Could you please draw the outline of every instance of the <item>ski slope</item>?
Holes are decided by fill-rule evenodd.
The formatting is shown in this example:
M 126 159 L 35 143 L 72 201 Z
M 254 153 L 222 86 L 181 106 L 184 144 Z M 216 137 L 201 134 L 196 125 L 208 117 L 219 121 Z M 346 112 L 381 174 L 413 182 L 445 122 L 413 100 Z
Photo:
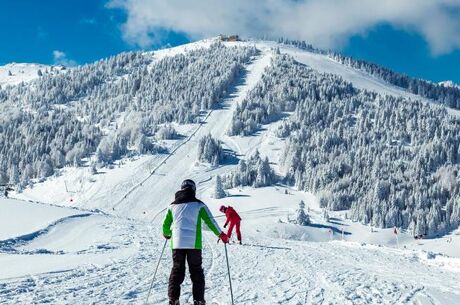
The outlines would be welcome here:
M 243 218 L 243 246 L 231 244 L 228 248 L 236 304 L 455 304 L 460 296 L 460 260 L 419 251 L 398 249 L 340 240 L 336 235 L 331 242 L 327 228 L 302 227 L 278 222 L 294 210 L 297 202 L 302 198 L 313 209 L 317 203 L 311 195 L 291 190 L 286 195 L 283 188 L 272 188 L 231 190 L 231 197 L 218 200 L 209 199 L 206 192 L 201 195 L 213 209 L 222 203 L 231 204 L 240 211 Z M 94 215 L 95 219 L 64 223 L 61 227 L 20 247 L 21 250 L 44 249 L 55 252 L 24 256 L 1 253 L 0 258 L 2 272 L 0 279 L 0 303 L 9 304 L 144 304 L 153 271 L 163 245 L 163 240 L 160 236 L 160 222 L 147 223 L 119 218 Z M 216 237 L 206 230 L 203 262 L 207 283 L 207 299 L 210 304 L 230 304 L 224 251 L 223 244 L 216 244 Z M 165 304 L 167 300 L 167 284 L 171 263 L 170 252 L 168 248 L 160 266 L 149 304 Z M 188 279 L 184 283 L 182 300 L 191 305 L 191 287 Z M 108 230 L 105 234 L 106 242 L 100 247 L 102 235 L 96 227 L 100 220 Z M 125 237 L 124 242 L 116 242 L 118 233 Z M 122 246 L 125 250 L 122 255 L 118 252 Z M 224 219 L 217 217 L 218 222 L 222 224 Z
M 78 204 L 87 208 L 98 208 L 113 213 L 134 218 L 152 218 L 171 202 L 171 196 L 177 189 L 181 181 L 187 177 L 191 177 L 198 182 L 205 181 L 209 182 L 209 178 L 218 173 L 223 169 L 212 170 L 196 163 L 196 145 L 201 138 L 210 133 L 214 136 L 223 140 L 227 148 L 237 152 L 238 148 L 226 134 L 227 129 L 231 121 L 233 110 L 251 88 L 253 88 L 262 75 L 265 68 L 269 65 L 272 54 L 270 50 L 265 50 L 248 66 L 235 87 L 221 103 L 220 108 L 215 109 L 204 115 L 201 123 L 194 126 L 189 126 L 185 138 L 172 146 L 170 154 L 144 158 L 129 164 L 124 168 L 117 169 L 91 177 L 96 181 L 88 181 L 88 170 L 76 169 L 70 169 L 69 174 L 52 179 L 25 191 L 17 196 L 18 198 L 40 200 L 57 204 L 71 205 Z M 222 170 L 229 170 L 228 166 Z
M 418 242 L 403 232 L 397 241 L 391 229 L 374 229 L 346 220 L 342 212 L 332 213 L 329 223 L 322 219 L 316 196 L 280 185 L 259 189 L 245 188 L 229 190 L 229 196 L 218 200 L 211 197 L 215 175 L 230 171 L 235 164 L 225 164 L 216 168 L 197 162 L 196 147 L 199 140 L 209 133 L 223 141 L 225 149 L 231 150 L 240 158 L 246 158 L 257 149 L 272 162 L 275 170 L 283 142 L 273 134 L 278 123 L 274 123 L 253 137 L 231 137 L 226 134 L 234 109 L 261 78 L 273 55 L 273 48 L 277 47 L 318 71 L 338 74 L 358 87 L 382 93 L 415 98 L 420 98 L 332 60 L 325 56 L 273 43 L 257 42 L 229 42 L 228 45 L 256 45 L 260 52 L 247 67 L 235 86 L 221 102 L 221 107 L 204 114 L 201 123 L 179 127 L 184 138 L 169 143 L 171 153 L 124 160 L 111 169 L 104 169 L 92 176 L 87 168 L 67 168 L 61 176 L 52 178 L 13 196 L 25 200 L 33 200 L 66 206 L 60 207 L 17 200 L 0 199 L 0 275 L 0 304 L 144 304 L 153 271 L 164 243 L 160 230 L 163 213 L 183 179 L 191 178 L 198 182 L 198 196 L 207 203 L 221 225 L 224 220 L 218 209 L 221 204 L 233 205 L 242 215 L 243 246 L 232 244 L 228 246 L 235 301 L 238 305 L 267 304 L 431 304 L 458 305 L 460 298 L 460 235 L 457 231 L 443 238 Z M 205 231 L 203 252 L 208 304 L 230 304 L 224 248 L 210 231 Z M 171 263 L 171 254 L 168 248 L 162 259 L 149 304 L 167 304 L 167 285 Z M 302 227 L 287 222 L 293 216 L 301 199 L 306 203 L 314 225 Z M 158 59 L 210 45 L 212 39 L 192 44 L 153 52 L 152 56 Z M 185 280 L 181 301 L 192 304 L 190 279 Z M 70 210 L 67 206 L 79 207 Z

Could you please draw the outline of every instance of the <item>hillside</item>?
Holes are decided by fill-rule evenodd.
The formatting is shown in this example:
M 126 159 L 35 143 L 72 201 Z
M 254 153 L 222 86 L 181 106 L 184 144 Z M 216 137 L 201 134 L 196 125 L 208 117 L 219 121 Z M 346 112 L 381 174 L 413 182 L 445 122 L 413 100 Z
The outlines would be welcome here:
M 0 303 L 143 304 L 152 270 L 163 244 L 160 232 L 161 217 L 183 179 L 192 177 L 198 184 L 198 193 L 222 223 L 218 210 L 220 204 L 230 204 L 242 213 L 245 246 L 230 245 L 229 251 L 237 304 L 453 304 L 458 297 L 460 203 L 458 178 L 460 157 L 459 133 L 460 122 L 455 110 L 436 100 L 415 94 L 332 58 L 329 54 L 281 43 L 257 41 L 216 43 L 211 39 L 179 47 L 152 52 L 126 53 L 57 75 L 42 77 L 25 85 L 0 90 L 0 107 L 6 115 L 0 117 L 0 182 L 15 185 L 11 197 L 47 203 L 29 209 L 27 202 L 0 200 L 6 208 L 14 203 L 18 224 L 27 223 L 37 209 L 37 224 L 12 233 L 0 240 L 0 268 L 8 267 L 0 282 Z M 227 281 L 223 249 L 207 231 L 204 264 L 208 280 L 208 299 L 227 305 Z M 169 253 L 162 262 L 150 304 L 164 304 L 170 263 Z M 313 223 L 308 226 L 296 225 L 294 221 L 301 199 Z M 221 177 L 229 197 L 214 199 L 217 176 Z M 28 270 L 10 267 L 26 261 L 39 267 Z M 57 213 L 49 204 L 78 208 Z M 398 240 L 393 233 L 393 227 L 398 227 Z M 414 240 L 413 236 L 424 236 L 429 239 Z M 5 219 L 1 226 L 10 226 Z

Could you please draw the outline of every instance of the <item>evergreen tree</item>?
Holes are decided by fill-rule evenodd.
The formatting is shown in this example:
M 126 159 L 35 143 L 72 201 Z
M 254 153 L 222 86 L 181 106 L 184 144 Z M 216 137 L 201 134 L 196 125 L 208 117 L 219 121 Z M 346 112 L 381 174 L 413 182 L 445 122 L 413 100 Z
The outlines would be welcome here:
M 299 209 L 296 210 L 296 223 L 303 226 L 309 225 L 311 223 L 309 215 L 305 213 L 305 205 L 303 201 L 300 201 L 299 205 Z
M 214 198 L 216 199 L 220 199 L 226 197 L 226 194 L 224 190 L 221 178 L 218 174 L 216 177 L 216 178 L 214 190 Z
M 220 142 L 209 134 L 204 137 L 199 141 L 198 148 L 198 161 L 209 163 L 215 166 L 219 165 L 224 158 L 223 148 Z

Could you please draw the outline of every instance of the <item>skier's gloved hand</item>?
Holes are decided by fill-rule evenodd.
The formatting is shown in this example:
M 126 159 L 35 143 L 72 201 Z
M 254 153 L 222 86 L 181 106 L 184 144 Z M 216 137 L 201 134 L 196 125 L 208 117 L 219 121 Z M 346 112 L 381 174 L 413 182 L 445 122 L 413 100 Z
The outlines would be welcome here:
M 229 244 L 229 239 L 227 235 L 223 232 L 219 235 L 219 239 L 223 241 L 223 243 L 227 244 L 228 242 Z
M 171 237 L 172 236 L 169 236 L 163 235 L 165 239 L 169 240 Z
M 222 227 L 226 228 L 228 224 L 224 224 L 224 226 Z

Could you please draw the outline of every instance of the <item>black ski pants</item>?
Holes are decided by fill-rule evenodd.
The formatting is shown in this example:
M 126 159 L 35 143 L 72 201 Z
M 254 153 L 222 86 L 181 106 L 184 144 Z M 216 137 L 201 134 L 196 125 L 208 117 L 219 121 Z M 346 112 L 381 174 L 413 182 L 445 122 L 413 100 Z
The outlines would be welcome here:
M 202 251 L 195 249 L 173 249 L 172 255 L 173 261 L 173 265 L 169 279 L 168 296 L 173 305 L 180 297 L 181 284 L 183 283 L 185 276 L 185 271 L 186 267 L 185 263 L 187 260 L 191 280 L 192 282 L 192 288 L 193 298 L 195 302 L 204 302 L 205 282 L 204 274 L 202 266 Z

